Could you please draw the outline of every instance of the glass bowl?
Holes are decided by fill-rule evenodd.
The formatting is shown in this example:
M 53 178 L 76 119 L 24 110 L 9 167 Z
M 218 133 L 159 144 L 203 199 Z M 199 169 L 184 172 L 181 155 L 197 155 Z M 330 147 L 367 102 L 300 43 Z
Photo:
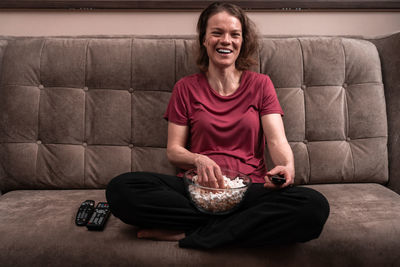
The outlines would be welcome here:
M 191 201 L 198 210 L 206 214 L 223 215 L 231 213 L 239 207 L 246 193 L 252 182 L 250 177 L 237 171 L 225 169 L 220 169 L 225 179 L 230 179 L 225 181 L 225 186 L 232 183 L 232 188 L 227 187 L 223 189 L 207 187 L 199 185 L 196 181 L 197 177 L 197 173 L 196 169 L 185 171 L 183 179 Z

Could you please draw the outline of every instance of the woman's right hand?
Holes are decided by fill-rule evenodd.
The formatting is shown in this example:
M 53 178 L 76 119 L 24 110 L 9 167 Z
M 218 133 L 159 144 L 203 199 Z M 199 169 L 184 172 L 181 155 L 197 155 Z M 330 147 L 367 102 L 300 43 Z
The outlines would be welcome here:
M 176 166 L 183 169 L 190 169 L 196 166 L 198 173 L 198 181 L 200 185 L 215 188 L 225 188 L 220 167 L 216 163 L 215 161 L 204 155 L 193 153 L 187 150 L 185 146 L 187 142 L 189 132 L 189 128 L 185 125 L 179 125 L 169 121 L 168 127 L 167 159 Z
M 219 166 L 217 165 L 215 161 L 204 155 L 198 154 L 195 160 L 195 165 L 197 170 L 198 180 L 197 180 L 200 185 L 208 187 L 217 188 L 225 188 L 224 182 L 221 170 Z

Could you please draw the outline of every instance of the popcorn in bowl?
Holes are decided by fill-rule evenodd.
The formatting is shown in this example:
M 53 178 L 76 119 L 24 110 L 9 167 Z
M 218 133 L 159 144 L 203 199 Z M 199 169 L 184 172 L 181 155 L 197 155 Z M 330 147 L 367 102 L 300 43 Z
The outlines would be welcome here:
M 185 184 L 189 193 L 192 203 L 202 212 L 210 214 L 228 214 L 238 208 L 247 190 L 251 184 L 251 179 L 246 175 L 236 171 L 224 169 L 221 169 L 223 175 L 225 187 L 224 189 L 207 187 L 199 185 L 197 182 L 198 177 L 196 170 L 190 170 L 186 172 L 184 176 Z

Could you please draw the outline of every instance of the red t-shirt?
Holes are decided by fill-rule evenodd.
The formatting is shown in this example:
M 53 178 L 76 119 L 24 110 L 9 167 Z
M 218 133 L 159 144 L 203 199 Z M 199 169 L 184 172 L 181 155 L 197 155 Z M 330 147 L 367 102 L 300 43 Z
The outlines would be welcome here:
M 187 148 L 191 152 L 205 155 L 211 158 L 222 168 L 237 170 L 250 176 L 253 182 L 265 183 L 264 177 L 267 172 L 264 161 L 264 153 L 265 141 L 260 118 L 266 114 L 276 113 L 284 115 L 280 105 L 272 82 L 268 76 L 250 71 L 243 71 L 240 86 L 231 96 L 221 96 L 211 88 L 204 73 L 200 73 L 184 77 L 176 83 L 168 106 L 164 116 L 165 119 L 176 124 L 188 126 L 190 132 Z

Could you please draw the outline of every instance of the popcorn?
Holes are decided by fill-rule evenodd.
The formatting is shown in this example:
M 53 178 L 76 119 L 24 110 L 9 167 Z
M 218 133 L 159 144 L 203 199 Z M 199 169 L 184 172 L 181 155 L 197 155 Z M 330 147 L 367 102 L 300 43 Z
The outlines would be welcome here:
M 189 185 L 189 191 L 193 200 L 197 206 L 209 212 L 217 213 L 227 211 L 231 209 L 241 202 L 245 192 L 247 189 L 246 185 L 241 178 L 237 177 L 234 179 L 230 179 L 225 176 L 223 176 L 226 189 L 210 189 L 200 188 L 194 185 Z M 195 184 L 197 181 L 197 176 L 193 176 L 192 180 Z M 239 188 L 241 189 L 234 189 Z

